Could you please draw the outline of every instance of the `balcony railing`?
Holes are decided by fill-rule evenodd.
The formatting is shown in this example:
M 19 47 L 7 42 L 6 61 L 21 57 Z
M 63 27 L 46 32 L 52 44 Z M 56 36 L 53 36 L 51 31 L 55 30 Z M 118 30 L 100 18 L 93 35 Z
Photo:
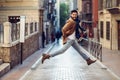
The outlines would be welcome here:
M 13 45 L 17 43 L 19 43 L 20 37 L 20 22 L 16 23 L 5 22 L 5 23 L 2 24 L 4 25 L 0 24 L 0 46 L 8 46 L 6 47 Z M 39 32 L 38 26 L 40 26 L 38 24 L 40 23 L 36 22 L 28 22 L 30 23 L 25 23 L 25 39 Z
M 20 37 L 20 24 L 12 23 L 11 30 L 11 37 L 12 41 L 18 40 Z
M 120 0 L 106 0 L 106 8 L 112 8 L 119 7 L 120 5 Z
M 119 7 L 120 3 L 120 0 L 112 0 L 112 7 Z
M 92 14 L 84 14 L 84 13 L 80 16 L 82 16 L 82 20 L 88 21 L 92 21 Z
M 3 43 L 4 39 L 4 37 L 2 36 L 4 36 L 3 32 L 4 34 L 4 29 L 3 24 L 0 24 L 0 43 Z
M 82 42 L 82 46 L 90 53 L 95 57 L 98 59 L 102 62 L 102 44 L 98 42 L 91 40 L 90 40 L 83 38 Z
M 99 0 L 99 10 L 102 10 L 104 5 L 103 4 L 103 0 Z
M 103 8 L 112 9 L 112 8 L 116 8 L 120 7 L 120 0 L 105 0 L 105 3 L 103 0 L 99 0 L 99 10 L 103 10 Z

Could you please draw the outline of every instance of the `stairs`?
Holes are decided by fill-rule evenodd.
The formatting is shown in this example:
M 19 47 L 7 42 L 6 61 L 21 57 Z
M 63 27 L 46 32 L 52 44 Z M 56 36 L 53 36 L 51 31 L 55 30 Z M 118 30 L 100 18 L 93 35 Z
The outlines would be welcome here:
M 2 59 L 0 59 L 0 77 L 1 77 L 10 70 L 10 63 L 3 63 Z

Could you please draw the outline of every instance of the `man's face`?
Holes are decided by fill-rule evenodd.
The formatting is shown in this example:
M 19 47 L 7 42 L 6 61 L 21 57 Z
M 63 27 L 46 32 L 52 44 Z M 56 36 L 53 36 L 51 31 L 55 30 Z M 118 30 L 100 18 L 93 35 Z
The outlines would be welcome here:
M 76 17 L 77 19 L 78 13 L 75 12 L 71 13 L 72 20 L 73 18 L 75 21 Z

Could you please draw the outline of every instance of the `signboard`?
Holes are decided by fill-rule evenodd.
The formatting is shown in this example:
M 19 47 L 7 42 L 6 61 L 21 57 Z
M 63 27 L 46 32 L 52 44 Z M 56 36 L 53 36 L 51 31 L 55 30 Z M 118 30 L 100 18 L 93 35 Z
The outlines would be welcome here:
M 20 16 L 8 16 L 9 21 L 8 19 L 8 21 L 12 23 L 15 23 L 20 22 Z
M 25 16 L 20 16 L 20 42 L 23 43 L 24 43 L 25 37 L 24 33 L 25 35 Z

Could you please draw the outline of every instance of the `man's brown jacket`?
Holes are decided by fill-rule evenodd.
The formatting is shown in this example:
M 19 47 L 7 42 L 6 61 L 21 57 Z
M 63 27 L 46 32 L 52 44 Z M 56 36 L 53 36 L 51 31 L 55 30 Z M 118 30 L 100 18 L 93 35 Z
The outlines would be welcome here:
M 76 22 L 71 18 L 69 18 L 64 26 L 63 25 L 62 31 L 63 43 L 64 45 L 67 41 L 67 37 L 72 34 L 75 30 Z

